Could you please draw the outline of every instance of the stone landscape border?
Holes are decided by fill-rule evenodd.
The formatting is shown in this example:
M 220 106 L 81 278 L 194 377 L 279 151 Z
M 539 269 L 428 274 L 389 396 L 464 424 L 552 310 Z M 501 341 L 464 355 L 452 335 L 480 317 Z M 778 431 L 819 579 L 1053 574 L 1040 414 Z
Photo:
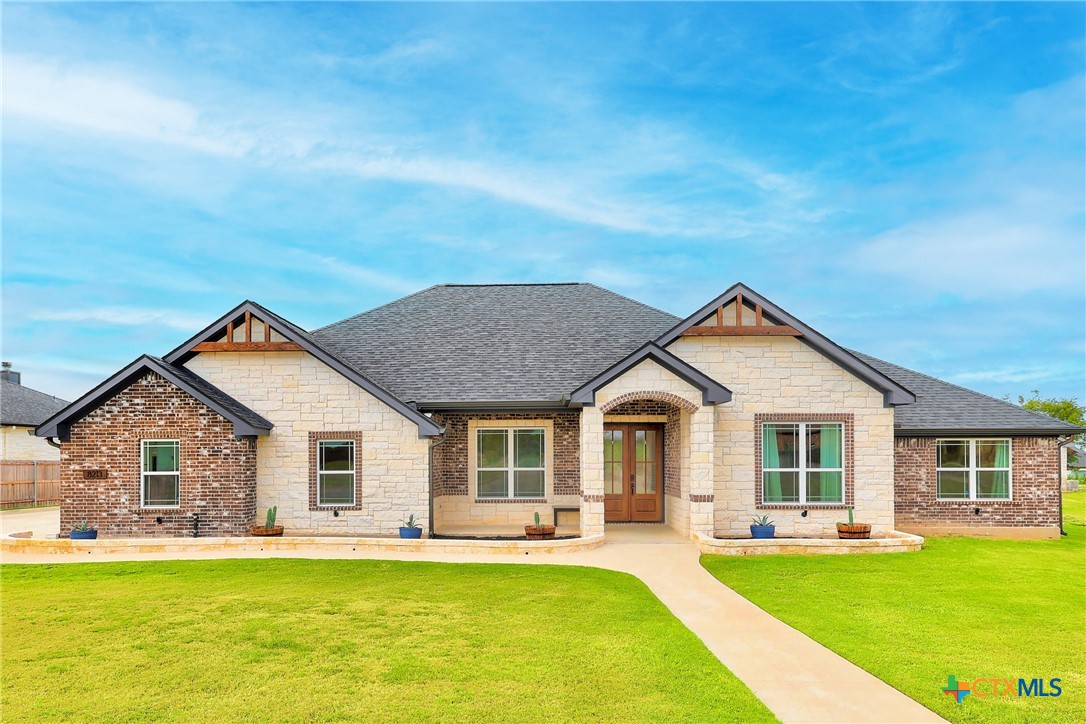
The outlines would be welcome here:
M 804 538 L 781 538 L 763 539 L 741 538 L 713 538 L 699 534 L 694 539 L 702 553 L 735 556 L 782 554 L 848 554 L 871 553 L 897 553 L 918 551 L 922 548 L 924 537 L 893 530 L 883 533 L 880 537 L 868 539 Z
M 64 538 L 49 539 L 26 537 L 26 533 L 13 533 L 0 539 L 0 554 L 122 554 L 145 553 L 189 553 L 235 551 L 239 552 L 314 551 L 458 554 L 540 554 L 569 553 L 593 549 L 604 544 L 604 535 L 544 541 L 510 540 L 419 539 L 415 540 L 391 538 L 293 536 L 276 538 L 258 537 L 157 538 L 75 540 Z

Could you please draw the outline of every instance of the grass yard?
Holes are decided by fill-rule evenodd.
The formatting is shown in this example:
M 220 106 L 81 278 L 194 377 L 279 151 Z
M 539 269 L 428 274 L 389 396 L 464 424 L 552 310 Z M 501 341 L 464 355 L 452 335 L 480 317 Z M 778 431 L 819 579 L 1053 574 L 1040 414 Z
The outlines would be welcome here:
M 0 570 L 2 614 L 2 699 L 4 720 L 89 719 L 442 721 L 773 721 L 772 715 L 638 580 L 625 574 L 586 568 L 515 565 L 462 565 L 373 561 L 271 560 L 251 560 L 4 566 Z
M 1086 493 L 1066 494 L 1065 515 L 1069 536 L 1059 541 L 1014 541 L 961 538 L 929 538 L 919 553 L 850 556 L 702 557 L 703 565 L 716 577 L 764 609 L 954 722 L 1086 722 L 1086 526 Z M 1062 694 L 1059 698 L 967 696 L 961 706 L 940 692 L 950 674 L 965 682 L 980 678 L 1062 678 Z

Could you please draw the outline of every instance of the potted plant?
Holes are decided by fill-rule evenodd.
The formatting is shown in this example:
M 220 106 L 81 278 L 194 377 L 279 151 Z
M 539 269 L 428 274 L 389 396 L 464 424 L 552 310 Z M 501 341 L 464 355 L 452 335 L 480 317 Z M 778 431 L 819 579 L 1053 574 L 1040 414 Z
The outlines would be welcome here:
M 90 526 L 88 522 L 84 520 L 73 528 L 70 534 L 70 539 L 83 540 L 87 540 L 96 539 L 98 531 L 94 528 Z
M 535 511 L 534 516 L 534 524 L 525 525 L 525 533 L 528 540 L 549 540 L 554 538 L 556 527 L 553 525 L 542 525 L 539 513 Z
M 272 506 L 267 512 L 265 524 L 263 527 L 259 526 L 252 526 L 249 533 L 254 536 L 282 536 L 284 532 L 284 526 L 275 524 L 277 513 L 277 506 Z
M 410 514 L 399 529 L 399 535 L 401 539 L 421 539 L 422 529 L 416 520 L 414 515 Z
M 750 526 L 752 538 L 759 539 L 770 539 L 775 537 L 775 523 L 769 519 L 768 515 L 764 515 L 760 517 L 754 517 L 753 522 Z
M 848 507 L 848 523 L 838 522 L 836 526 L 839 538 L 842 539 L 866 539 L 870 538 L 871 528 L 871 524 L 854 523 L 853 515 L 854 511 L 852 507 Z

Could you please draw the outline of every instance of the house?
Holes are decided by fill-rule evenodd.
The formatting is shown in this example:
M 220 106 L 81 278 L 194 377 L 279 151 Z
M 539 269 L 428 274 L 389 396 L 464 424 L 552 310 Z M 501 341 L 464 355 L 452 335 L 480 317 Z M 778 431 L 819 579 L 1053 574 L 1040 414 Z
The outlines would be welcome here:
M 68 405 L 67 401 L 21 385 L 21 373 L 13 370 L 10 362 L 3 362 L 0 368 L 0 461 L 55 461 L 60 459 L 60 450 L 33 434 L 35 427 Z
M 1079 428 L 842 347 L 741 283 L 682 319 L 591 284 L 573 284 L 439 285 L 311 332 L 250 301 L 233 309 L 163 357 L 142 356 L 36 428 L 38 435 L 60 441 L 62 458 L 62 528 L 88 518 L 107 536 L 243 535 L 264 509 L 278 505 L 279 520 L 293 533 L 391 535 L 409 513 L 436 535 L 496 535 L 516 533 L 537 512 L 570 533 L 603 534 L 609 522 L 664 523 L 690 536 L 744 536 L 754 515 L 769 514 L 782 535 L 826 535 L 849 507 L 877 533 L 895 529 L 918 532 L 1056 537 L 1060 518 L 1059 442 Z

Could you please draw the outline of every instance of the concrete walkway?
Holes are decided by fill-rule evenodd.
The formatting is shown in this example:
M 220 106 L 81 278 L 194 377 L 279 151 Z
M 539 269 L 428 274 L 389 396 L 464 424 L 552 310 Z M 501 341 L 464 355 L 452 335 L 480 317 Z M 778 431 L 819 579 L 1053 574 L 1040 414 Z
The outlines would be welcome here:
M 543 555 L 484 555 L 334 551 L 311 555 L 303 551 L 261 552 L 211 551 L 179 555 L 175 554 L 5 555 L 4 563 L 50 563 L 129 560 L 198 559 L 250 557 L 357 558 L 451 562 L 542 564 L 590 566 L 630 573 L 638 578 L 783 722 L 935 722 L 943 720 L 913 700 L 789 626 L 776 619 L 719 582 L 700 565 L 698 547 L 664 526 L 633 525 L 607 526 L 607 544 L 597 549 L 575 553 Z M 7 519 L 13 512 L 0 514 L 1 528 L 20 530 Z M 41 511 L 29 511 L 37 514 L 35 521 L 42 526 L 50 523 Z

